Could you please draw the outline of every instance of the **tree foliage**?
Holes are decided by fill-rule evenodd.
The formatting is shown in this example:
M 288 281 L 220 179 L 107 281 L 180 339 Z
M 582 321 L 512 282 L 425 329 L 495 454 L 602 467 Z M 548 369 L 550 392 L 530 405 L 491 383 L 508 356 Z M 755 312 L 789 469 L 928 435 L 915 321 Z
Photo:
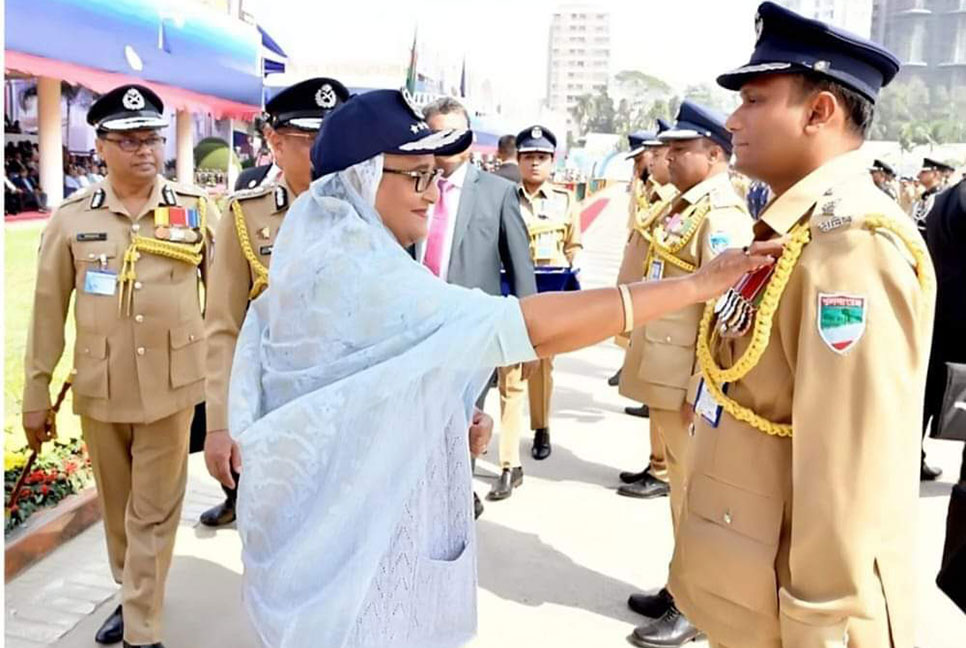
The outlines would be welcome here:
M 870 135 L 872 139 L 898 141 L 904 150 L 910 150 L 918 145 L 932 145 L 966 141 L 966 120 L 962 119 L 966 112 L 966 87 L 954 87 L 950 89 L 944 86 L 929 87 L 918 77 L 888 85 L 882 92 L 876 106 L 876 114 Z

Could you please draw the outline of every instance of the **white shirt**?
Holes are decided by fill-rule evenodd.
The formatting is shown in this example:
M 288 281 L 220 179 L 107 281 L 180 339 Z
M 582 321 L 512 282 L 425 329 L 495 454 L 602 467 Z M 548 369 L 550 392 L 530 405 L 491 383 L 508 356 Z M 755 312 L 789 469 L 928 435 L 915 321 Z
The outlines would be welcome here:
M 447 207 L 449 212 L 447 226 L 440 263 L 440 277 L 443 281 L 447 281 L 449 267 L 455 231 L 456 220 L 462 188 L 466 177 L 468 162 L 464 163 L 445 179 L 453 186 L 447 191 Z M 426 247 L 425 241 L 420 241 L 417 246 L 417 257 L 420 263 L 424 263 L 424 259 Z M 432 228 L 435 206 L 434 204 L 429 211 L 428 232 Z

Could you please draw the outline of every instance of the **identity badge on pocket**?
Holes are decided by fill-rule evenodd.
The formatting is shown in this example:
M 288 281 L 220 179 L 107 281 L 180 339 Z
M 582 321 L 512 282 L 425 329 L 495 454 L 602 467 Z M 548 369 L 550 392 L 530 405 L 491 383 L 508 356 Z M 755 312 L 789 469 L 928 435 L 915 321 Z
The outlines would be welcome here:
M 704 379 L 702 378 L 699 385 L 696 399 L 694 405 L 694 411 L 704 418 L 711 427 L 715 428 L 719 426 L 722 410 L 722 406 L 717 403 L 706 387 Z M 727 391 L 727 384 L 722 387 L 723 391 Z
M 117 273 L 105 270 L 88 270 L 85 276 L 84 287 L 84 292 L 95 295 L 112 296 L 116 294 L 117 280 Z
M 664 260 L 652 260 L 648 272 L 647 281 L 656 281 L 661 280 L 663 276 L 664 264 Z

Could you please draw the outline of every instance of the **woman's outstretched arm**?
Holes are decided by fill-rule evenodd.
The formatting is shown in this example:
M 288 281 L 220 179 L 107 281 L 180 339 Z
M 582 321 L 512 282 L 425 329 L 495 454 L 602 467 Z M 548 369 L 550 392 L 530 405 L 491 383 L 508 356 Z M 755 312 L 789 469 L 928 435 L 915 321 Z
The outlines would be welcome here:
M 625 326 L 621 296 L 617 287 L 574 292 L 548 293 L 523 298 L 520 302 L 531 342 L 539 357 L 544 357 L 574 350 L 591 345 L 621 332 Z M 709 300 L 723 293 L 745 273 L 772 262 L 781 252 L 782 240 L 755 243 L 746 253 L 740 250 L 727 250 L 693 274 L 684 277 L 629 285 L 633 306 L 634 329 L 644 323 L 693 304 Z

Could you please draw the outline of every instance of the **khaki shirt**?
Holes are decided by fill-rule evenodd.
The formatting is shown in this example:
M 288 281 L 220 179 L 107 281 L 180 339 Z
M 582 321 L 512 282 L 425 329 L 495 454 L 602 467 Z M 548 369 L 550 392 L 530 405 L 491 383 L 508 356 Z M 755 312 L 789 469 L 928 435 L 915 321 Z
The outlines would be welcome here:
M 75 315 L 77 333 L 74 352 L 73 397 L 74 413 L 107 422 L 151 423 L 204 400 L 205 351 L 199 276 L 205 277 L 210 259 L 210 229 L 218 220 L 218 210 L 201 188 L 174 184 L 159 176 L 148 200 L 139 213 L 130 215 L 106 179 L 74 194 L 54 212 L 43 233 L 39 252 L 37 282 L 25 356 L 24 412 L 50 408 L 50 377 L 65 348 L 64 327 L 72 293 L 76 292 Z M 135 264 L 136 280 L 125 292 L 132 294 L 130 313 L 119 308 L 120 283 L 111 281 L 109 272 L 117 276 L 134 235 L 155 239 L 154 208 L 166 206 L 196 207 L 200 201 L 205 201 L 208 228 L 201 267 L 143 250 Z
M 794 426 L 792 438 L 766 434 L 723 411 L 716 427 L 696 414 L 689 475 L 669 583 L 679 608 L 715 641 L 731 646 L 799 648 L 889 646 L 880 633 L 889 627 L 895 648 L 912 648 L 916 603 L 915 544 L 923 397 L 935 299 L 933 270 L 920 237 L 895 202 L 873 185 L 862 153 L 852 152 L 835 158 L 803 179 L 768 205 L 755 229 L 760 240 L 786 234 L 799 221 L 809 222 L 811 239 L 794 268 L 774 316 L 770 341 L 756 366 L 744 378 L 726 386 L 726 396 L 770 421 Z M 730 367 L 749 345 L 751 334 L 722 340 L 710 348 L 719 367 Z M 902 232 L 921 256 L 926 290 L 917 279 L 910 247 L 888 229 L 867 227 L 870 216 L 883 217 Z M 835 302 L 844 295 L 853 309 L 851 314 Z
M 736 193 L 726 171 L 706 179 L 685 192 L 660 214 L 651 230 L 651 237 L 666 247 L 684 245 L 673 257 L 696 268 L 701 267 L 724 249 L 748 245 L 752 239 L 752 220 L 742 199 Z M 622 393 L 643 402 L 654 409 L 678 410 L 685 401 L 694 372 L 695 342 L 703 305 L 697 304 L 648 323 L 632 332 L 630 347 L 625 358 L 626 379 L 622 370 Z M 684 276 L 693 271 L 679 267 L 650 249 L 644 275 L 647 280 Z
M 281 175 L 278 181 L 250 190 L 239 192 L 230 197 L 228 212 L 219 224 L 216 236 L 218 251 L 212 269 L 209 284 L 210 290 L 205 318 L 207 349 L 206 419 L 208 431 L 228 429 L 228 392 L 231 366 L 236 344 L 250 301 L 250 294 L 259 274 L 250 262 L 241 246 L 235 212 L 235 203 L 241 209 L 244 230 L 249 241 L 251 252 L 262 268 L 268 269 L 275 240 L 293 197 L 284 179 Z
M 633 223 L 623 254 L 617 278 L 617 285 L 628 284 L 641 281 L 644 275 L 644 265 L 648 251 L 652 227 L 667 205 L 677 197 L 677 190 L 672 184 L 660 185 L 652 180 L 648 181 L 652 184 L 647 196 L 647 208 L 636 212 Z M 620 346 L 627 348 L 630 335 L 621 333 L 614 339 Z M 635 397 L 620 391 L 624 395 L 635 399 Z
M 528 194 L 522 184 L 518 185 L 518 193 L 522 215 L 530 233 L 531 243 L 531 252 L 535 265 L 540 266 L 566 267 L 571 265 L 578 251 L 582 248 L 580 222 L 580 216 L 576 201 L 570 192 L 553 186 L 548 182 L 542 185 L 532 194 Z

